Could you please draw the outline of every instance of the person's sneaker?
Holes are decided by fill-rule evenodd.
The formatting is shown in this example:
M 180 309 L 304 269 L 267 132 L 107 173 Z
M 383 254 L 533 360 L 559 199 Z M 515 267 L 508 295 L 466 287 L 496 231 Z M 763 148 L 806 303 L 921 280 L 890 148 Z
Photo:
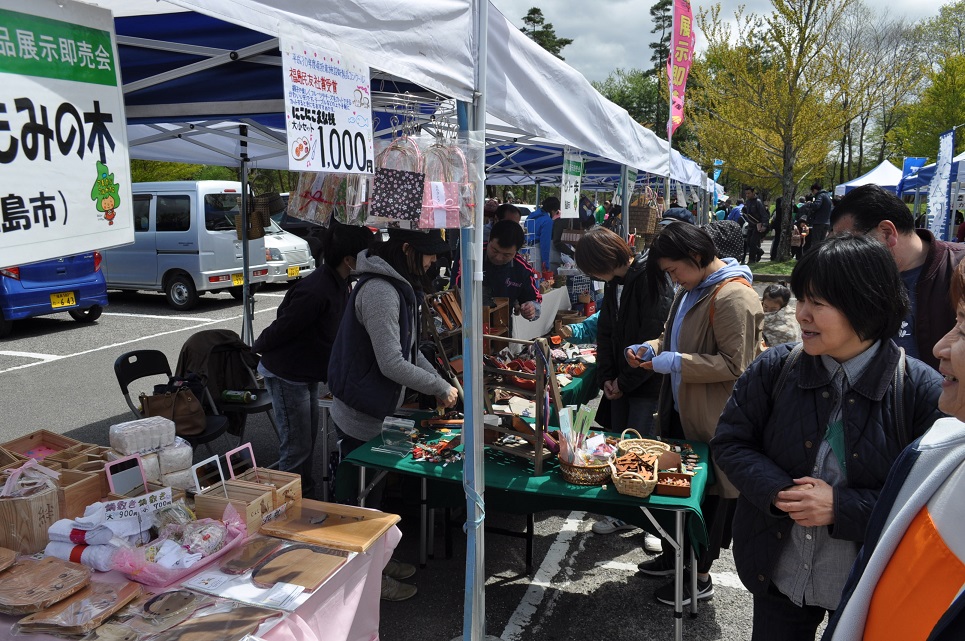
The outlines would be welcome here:
M 672 576 L 675 571 L 675 561 L 673 555 L 669 554 L 661 554 L 651 559 L 643 562 L 638 565 L 638 569 L 641 574 L 655 577 Z
M 396 580 L 403 580 L 409 578 L 415 574 L 416 570 L 415 566 L 410 564 L 390 559 L 382 572 L 382 574 Z
M 381 585 L 381 599 L 388 601 L 404 601 L 414 596 L 418 590 L 416 586 L 409 584 L 402 583 L 388 576 L 383 575 Z
M 592 531 L 597 534 L 610 534 L 622 531 L 627 531 L 636 529 L 636 526 L 627 523 L 621 520 L 611 517 L 605 517 L 593 524 Z
M 656 590 L 654 594 L 655 600 L 661 603 L 674 606 L 674 581 L 670 581 Z M 714 595 L 714 588 L 712 579 L 709 575 L 707 580 L 703 581 L 698 576 L 697 585 L 697 600 L 699 601 L 712 599 Z M 682 605 L 687 607 L 691 602 L 691 583 L 688 576 L 684 578 Z
M 646 532 L 644 540 L 644 550 L 649 553 L 662 553 L 662 538 Z

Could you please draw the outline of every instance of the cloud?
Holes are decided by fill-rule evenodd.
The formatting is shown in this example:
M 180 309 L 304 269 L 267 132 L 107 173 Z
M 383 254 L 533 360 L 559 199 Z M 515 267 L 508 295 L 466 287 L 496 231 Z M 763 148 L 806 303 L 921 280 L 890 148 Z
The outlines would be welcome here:
M 655 38 L 651 31 L 653 25 L 649 10 L 652 3 L 645 0 L 596 0 L 592 4 L 582 0 L 556 0 L 542 5 L 531 0 L 493 0 L 496 7 L 517 27 L 523 26 L 522 18 L 533 5 L 541 8 L 546 21 L 552 23 L 558 37 L 571 38 L 575 41 L 561 51 L 567 63 L 592 81 L 602 81 L 616 68 L 648 68 L 652 66 L 650 44 Z M 889 0 L 888 7 L 894 16 L 906 15 L 911 21 L 937 15 L 940 4 L 918 0 Z M 739 4 L 744 4 L 746 13 L 764 14 L 773 11 L 770 0 L 723 0 L 721 14 L 725 17 L 733 15 Z M 708 7 L 710 2 L 692 2 L 695 14 L 701 7 Z M 865 0 L 873 3 L 881 0 Z

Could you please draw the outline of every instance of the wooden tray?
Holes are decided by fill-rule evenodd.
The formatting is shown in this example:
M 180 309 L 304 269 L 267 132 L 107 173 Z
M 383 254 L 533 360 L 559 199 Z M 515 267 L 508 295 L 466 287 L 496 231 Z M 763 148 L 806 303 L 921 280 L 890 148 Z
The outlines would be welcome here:
M 62 600 L 86 587 L 90 582 L 91 571 L 82 565 L 50 557 L 37 561 L 26 558 L 5 572 L 0 583 L 0 613 L 18 616 L 40 611 Z
M 17 554 L 15 551 L 6 548 L 0 547 L 0 572 L 12 566 L 16 560 Z
M 350 506 L 304 499 L 300 505 L 291 506 L 279 519 L 263 524 L 260 531 L 264 534 L 290 540 L 321 545 L 338 549 L 359 552 L 364 552 L 391 527 L 400 521 L 400 516 L 377 511 Z M 310 523 L 318 518 L 326 516 L 324 522 L 317 524 Z
M 242 605 L 225 612 L 219 612 L 202 616 L 195 616 L 153 638 L 154 641 L 237 641 L 254 632 L 262 622 L 276 616 L 281 616 L 281 612 L 256 606 Z
M 136 583 L 126 581 L 121 584 L 102 582 L 92 582 L 88 587 L 44 610 L 28 616 L 19 621 L 18 626 L 20 631 L 39 633 L 46 632 L 75 635 L 84 634 L 99 626 L 107 619 L 141 594 L 141 587 Z
M 251 580 L 256 587 L 269 588 L 280 582 L 303 586 L 307 592 L 312 592 L 320 586 L 337 570 L 346 563 L 348 553 L 340 550 L 326 550 L 303 544 L 294 544 L 273 553 L 253 570 Z
M 229 574 L 241 574 L 257 565 L 280 547 L 284 543 L 280 538 L 256 536 L 243 543 L 241 547 L 228 555 L 220 568 L 222 572 Z

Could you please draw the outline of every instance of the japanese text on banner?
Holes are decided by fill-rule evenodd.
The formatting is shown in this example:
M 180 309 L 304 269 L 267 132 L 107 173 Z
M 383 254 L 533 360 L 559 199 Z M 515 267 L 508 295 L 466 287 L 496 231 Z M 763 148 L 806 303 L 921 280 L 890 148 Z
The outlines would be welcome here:
M 339 54 L 327 53 L 282 37 L 280 48 L 283 54 L 283 62 L 287 139 L 289 150 L 289 166 L 290 170 L 366 174 L 374 173 L 373 131 L 372 126 L 369 66 Z
M 695 42 L 691 4 L 689 0 L 674 0 L 674 29 L 671 39 L 671 47 L 667 63 L 667 70 L 671 94 L 670 115 L 667 125 L 669 138 L 684 120 L 685 91 L 688 76 L 691 68 Z
M 0 163 L 5 179 L 0 196 L 0 267 L 39 261 L 133 242 L 129 165 L 124 109 L 111 14 L 95 7 L 66 0 L 9 0 L 0 11 Z
M 580 151 L 568 148 L 564 149 L 564 159 L 561 189 L 561 218 L 579 218 L 579 212 L 578 206 L 583 172 L 583 160 Z

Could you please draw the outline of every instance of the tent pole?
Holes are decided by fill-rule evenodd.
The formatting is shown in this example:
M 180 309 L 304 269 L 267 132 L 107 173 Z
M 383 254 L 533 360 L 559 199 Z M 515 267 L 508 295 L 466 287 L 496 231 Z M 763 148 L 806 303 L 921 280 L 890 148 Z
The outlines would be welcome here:
M 253 329 L 252 325 L 253 307 L 253 299 L 250 295 L 250 276 L 249 272 L 250 260 L 250 253 L 248 231 L 249 216 L 248 211 L 248 168 L 249 158 L 247 152 L 247 139 L 248 129 L 246 125 L 239 125 L 239 132 L 241 136 L 240 147 L 241 145 L 240 162 L 242 191 L 241 200 L 241 234 L 243 265 L 243 283 L 242 287 L 243 315 L 243 323 L 241 335 L 241 340 L 250 346 L 253 342 Z
M 623 237 L 625 241 L 628 236 L 628 227 L 627 222 L 629 218 L 629 206 L 631 199 L 633 188 L 629 183 L 629 167 L 626 165 L 621 165 L 620 174 L 620 204 L 623 214 Z
M 463 440 L 466 455 L 463 464 L 467 519 L 466 525 L 467 539 L 466 569 L 464 589 L 464 616 L 462 637 L 464 641 L 482 641 L 485 637 L 485 564 L 484 497 L 485 483 L 483 441 L 483 380 L 482 301 L 483 255 L 482 251 L 485 175 L 484 163 L 478 163 L 475 179 L 477 196 L 474 228 L 461 229 L 462 306 L 469 313 L 464 316 L 463 342 L 464 366 L 464 417 Z M 486 129 L 486 92 L 489 0 L 473 0 L 475 33 L 471 34 L 477 45 L 475 53 L 475 99 L 470 113 L 465 102 L 457 102 L 457 114 L 460 130 L 471 130 L 483 136 Z

